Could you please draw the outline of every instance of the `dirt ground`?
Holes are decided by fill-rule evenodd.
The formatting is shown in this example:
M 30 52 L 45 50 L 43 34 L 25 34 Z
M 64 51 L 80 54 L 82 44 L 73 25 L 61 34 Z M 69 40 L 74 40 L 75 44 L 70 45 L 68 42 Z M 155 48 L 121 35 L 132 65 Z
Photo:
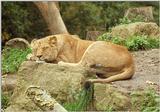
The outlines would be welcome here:
M 142 51 L 134 52 L 132 53 L 134 57 L 136 67 L 136 71 L 135 74 L 132 79 L 123 81 L 118 81 L 113 83 L 116 87 L 121 88 L 127 91 L 127 92 L 130 91 L 137 89 L 144 89 L 150 87 L 152 87 L 156 89 L 159 94 L 160 92 L 160 53 L 160 49 L 153 49 L 151 50 L 146 51 Z M 151 84 L 152 83 L 154 84 Z

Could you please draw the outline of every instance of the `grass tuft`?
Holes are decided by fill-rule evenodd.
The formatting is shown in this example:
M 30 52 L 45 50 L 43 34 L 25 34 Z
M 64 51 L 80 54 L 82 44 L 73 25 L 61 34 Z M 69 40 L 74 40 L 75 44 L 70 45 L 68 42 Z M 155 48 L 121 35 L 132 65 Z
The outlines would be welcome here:
M 88 105 L 89 105 L 92 100 L 93 90 L 93 85 L 90 86 L 90 87 L 86 89 L 85 87 L 80 93 L 78 98 L 75 102 L 69 103 L 64 104 L 64 108 L 69 111 L 85 111 L 86 110 Z
M 31 53 L 31 49 L 26 49 L 26 50 L 11 48 L 5 48 L 7 49 L 3 49 L 2 54 L 2 71 L 3 75 L 5 73 L 13 73 L 17 71 L 18 69 L 18 68 L 22 62 L 26 60 L 26 56 L 30 53 Z

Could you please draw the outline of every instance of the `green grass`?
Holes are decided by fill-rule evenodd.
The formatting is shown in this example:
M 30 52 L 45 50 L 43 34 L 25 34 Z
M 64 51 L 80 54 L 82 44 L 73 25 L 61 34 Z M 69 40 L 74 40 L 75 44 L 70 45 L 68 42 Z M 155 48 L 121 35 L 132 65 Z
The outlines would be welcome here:
M 134 110 L 138 110 L 142 112 L 159 112 L 160 110 L 160 106 L 159 108 L 160 102 L 160 95 L 157 94 L 155 90 L 151 89 L 148 89 L 144 91 L 140 91 L 132 92 L 131 96 L 132 104 L 132 109 Z
M 160 41 L 157 37 L 157 40 L 156 38 L 152 38 L 144 35 L 140 36 L 137 35 L 129 37 L 125 39 L 124 39 L 120 37 L 113 37 L 108 33 L 106 33 L 104 34 L 100 36 L 99 36 L 97 40 L 105 41 L 120 45 L 126 46 L 128 49 L 128 50 L 132 51 L 145 50 L 155 48 L 159 48 L 160 46 Z
M 74 102 L 70 103 L 66 103 L 63 105 L 66 110 L 71 111 L 85 111 L 92 100 L 93 90 L 93 85 L 90 86 L 90 87 L 86 89 L 85 87 L 80 93 L 78 99 Z
M 26 56 L 30 53 L 31 53 L 31 49 L 22 50 L 20 49 L 6 48 L 8 49 L 3 49 L 2 54 L 2 71 L 3 75 L 5 73 L 12 73 L 17 71 L 18 69 L 18 68 L 22 62 L 26 60 Z
M 2 93 L 1 96 L 1 103 L 2 109 L 4 109 L 8 107 L 9 105 L 9 101 L 10 97 L 9 96 Z

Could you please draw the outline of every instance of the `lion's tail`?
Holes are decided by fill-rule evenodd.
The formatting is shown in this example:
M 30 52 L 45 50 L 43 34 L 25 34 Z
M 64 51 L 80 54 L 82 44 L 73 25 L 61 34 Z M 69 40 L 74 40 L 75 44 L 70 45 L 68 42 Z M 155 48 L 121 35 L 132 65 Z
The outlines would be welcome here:
M 131 67 L 124 68 L 124 72 L 121 73 L 113 76 L 111 76 L 105 79 L 99 79 L 101 80 L 97 79 L 94 79 L 93 83 L 108 83 L 119 80 L 123 80 L 132 78 L 132 77 L 134 74 L 134 66 L 129 66 Z

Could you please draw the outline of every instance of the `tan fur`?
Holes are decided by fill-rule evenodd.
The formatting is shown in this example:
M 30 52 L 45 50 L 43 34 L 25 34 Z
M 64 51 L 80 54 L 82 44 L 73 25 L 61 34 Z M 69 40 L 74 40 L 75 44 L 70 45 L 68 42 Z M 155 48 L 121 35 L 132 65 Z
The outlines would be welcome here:
M 90 79 L 89 81 L 93 82 L 94 83 L 107 83 L 112 82 L 118 80 L 128 79 L 132 77 L 135 71 L 134 70 L 134 62 L 132 56 L 129 52 L 125 47 L 107 42 L 101 41 L 88 41 L 79 39 L 76 35 L 60 34 L 58 35 L 54 35 L 43 38 L 32 42 L 31 47 L 33 48 L 33 52 L 32 55 L 37 58 L 36 59 L 54 63 L 55 62 L 59 62 L 58 64 L 63 66 L 67 65 L 68 66 L 81 66 L 86 67 L 95 72 L 96 72 L 99 77 L 104 79 Z

